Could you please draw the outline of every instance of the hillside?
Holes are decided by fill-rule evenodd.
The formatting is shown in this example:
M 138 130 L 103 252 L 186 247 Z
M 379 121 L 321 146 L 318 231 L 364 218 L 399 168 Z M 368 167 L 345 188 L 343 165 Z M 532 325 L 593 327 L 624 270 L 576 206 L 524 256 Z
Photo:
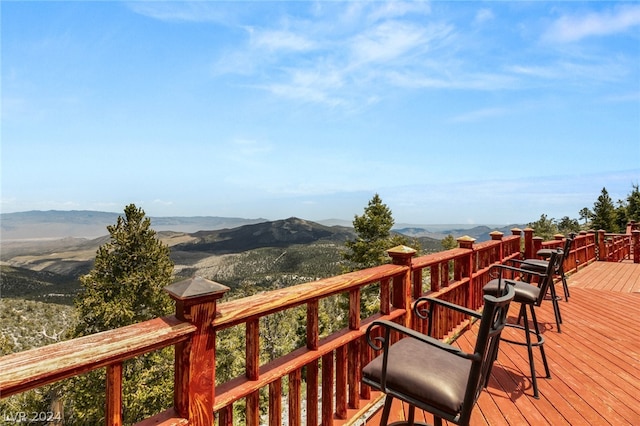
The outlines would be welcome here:
M 270 274 L 275 277 L 279 274 L 295 274 L 317 277 L 340 273 L 340 269 L 337 265 L 345 240 L 353 236 L 353 230 L 341 227 L 330 227 L 295 218 L 284 220 L 247 225 L 229 229 L 202 231 L 191 233 L 164 231 L 158 232 L 158 237 L 169 246 L 178 278 L 197 274 L 213 279 L 218 279 L 233 287 L 247 281 L 260 282 L 260 287 L 271 285 L 262 278 L 252 280 L 251 275 Z M 78 278 L 90 271 L 98 247 L 108 241 L 108 236 L 93 239 L 67 238 L 55 240 L 37 240 L 3 241 L 0 256 L 3 266 L 0 283 L 0 294 L 6 298 L 22 297 L 37 300 L 68 303 L 79 286 Z M 64 294 L 55 297 L 50 294 Z
M 56 273 L 41 271 L 35 271 L 24 268 L 2 265 L 0 268 L 0 294 L 2 299 L 17 299 L 15 298 L 44 302 L 71 305 L 74 297 L 79 287 L 74 279 Z
M 213 231 L 202 231 L 191 234 L 194 240 L 174 247 L 175 250 L 210 252 L 215 254 L 236 253 L 263 247 L 284 247 L 294 244 L 308 244 L 320 241 L 335 242 L 343 244 L 347 239 L 354 238 L 354 229 L 336 226 L 330 227 L 292 217 L 288 219 L 241 226 L 236 228 Z

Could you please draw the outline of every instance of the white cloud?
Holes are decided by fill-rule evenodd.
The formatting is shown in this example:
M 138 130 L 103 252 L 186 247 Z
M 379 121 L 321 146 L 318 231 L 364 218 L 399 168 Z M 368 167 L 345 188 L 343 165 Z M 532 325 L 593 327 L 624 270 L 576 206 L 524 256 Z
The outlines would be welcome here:
M 386 2 L 373 2 L 373 10 L 368 15 L 368 19 L 373 22 L 401 17 L 411 14 L 428 14 L 431 10 L 430 4 L 425 1 L 390 1 Z
M 260 31 L 253 28 L 248 28 L 249 32 L 251 35 L 251 43 L 253 48 L 260 49 L 265 49 L 271 51 L 296 51 L 298 52 L 311 50 L 315 48 L 315 43 L 307 38 L 298 34 L 293 33 L 289 31 L 279 30 L 272 30 Z
M 476 24 L 481 24 L 490 21 L 494 19 L 494 15 L 492 11 L 489 9 L 483 8 L 478 11 L 475 16 L 474 21 Z
M 480 121 L 487 118 L 504 116 L 508 111 L 503 108 L 487 108 L 469 112 L 455 117 L 450 121 L 454 122 L 473 122 Z
M 358 35 L 352 40 L 351 49 L 351 53 L 357 63 L 364 64 L 372 62 L 387 62 L 400 59 L 411 51 L 426 49 L 427 43 L 423 29 L 411 24 L 396 22 L 386 22 L 377 26 L 370 31 Z
M 640 26 L 640 6 L 636 5 L 618 7 L 612 11 L 608 11 L 597 13 L 591 13 L 584 15 L 566 15 L 561 17 L 553 23 L 543 38 L 549 41 L 568 42 L 572 42 L 593 36 L 605 36 L 624 32 L 634 27 Z
M 178 22 L 182 21 L 191 22 L 209 22 L 226 23 L 228 19 L 229 15 L 225 12 L 225 8 L 216 7 L 215 2 L 197 1 L 183 1 L 179 2 L 167 1 L 133 1 L 126 4 L 134 12 L 148 17 L 154 19 L 165 21 L 174 21 Z

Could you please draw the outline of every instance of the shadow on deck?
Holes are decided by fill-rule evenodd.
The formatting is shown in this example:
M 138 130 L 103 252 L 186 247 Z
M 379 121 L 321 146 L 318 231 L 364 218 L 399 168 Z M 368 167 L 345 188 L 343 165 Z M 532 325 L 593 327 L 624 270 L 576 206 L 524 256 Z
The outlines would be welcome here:
M 481 394 L 472 416 L 471 425 L 592 425 L 597 424 L 640 425 L 640 339 L 637 329 L 637 322 L 640 317 L 640 264 L 597 262 L 569 277 L 570 299 L 560 304 L 563 319 L 562 333 L 557 333 L 552 304 L 545 301 L 538 310 L 538 319 L 543 330 L 552 379 L 545 379 L 539 352 L 535 349 L 540 400 L 533 399 L 526 348 L 503 342 L 487 389 Z M 470 350 L 477 329 L 473 328 L 461 336 L 457 342 L 463 349 Z M 398 401 L 393 408 L 391 417 L 393 421 L 404 420 L 405 408 Z M 366 421 L 366 425 L 379 425 L 380 411 Z M 432 422 L 433 418 L 427 413 L 416 413 L 419 421 Z M 517 315 L 516 307 L 510 315 L 514 320 Z M 517 333 L 515 329 L 506 329 L 504 333 Z

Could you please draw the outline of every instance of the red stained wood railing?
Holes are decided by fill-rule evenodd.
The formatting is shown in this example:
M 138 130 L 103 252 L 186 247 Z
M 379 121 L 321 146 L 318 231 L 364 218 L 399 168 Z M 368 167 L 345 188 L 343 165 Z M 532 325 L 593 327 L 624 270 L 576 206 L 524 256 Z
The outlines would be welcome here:
M 138 426 L 179 424 L 231 426 L 234 422 L 234 403 L 244 400 L 246 408 L 243 421 L 250 426 L 266 421 L 271 425 L 281 425 L 285 411 L 290 424 L 329 425 L 346 421 L 351 414 L 362 408 L 362 400 L 370 402 L 371 390 L 361 384 L 360 370 L 375 355 L 363 338 L 367 325 L 376 318 L 383 318 L 421 329 L 425 326 L 412 318 L 412 301 L 424 294 L 477 309 L 482 306 L 482 288 L 492 277 L 492 265 L 525 255 L 537 245 L 554 246 L 563 244 L 559 237 L 550 242 L 536 242 L 531 230 L 514 229 L 509 237 L 497 232 L 491 234 L 492 240 L 477 244 L 469 237 L 459 238 L 459 248 L 415 258 L 413 249 L 397 247 L 388 251 L 394 263 L 218 304 L 226 289 L 223 285 L 197 278 L 174 284 L 167 290 L 176 302 L 176 315 L 129 326 L 0 358 L 0 395 L 4 397 L 98 368 L 107 367 L 107 425 L 121 425 L 122 393 L 122 361 L 170 345 L 175 345 L 174 407 L 140 423 Z M 301 306 L 306 306 L 306 345 L 270 362 L 260 364 L 260 319 L 272 314 Z M 215 348 L 218 331 L 237 325 L 245 326 L 245 374 L 215 386 Z M 348 326 L 344 329 L 321 339 L 319 331 L 320 300 L 339 294 L 348 294 Z M 567 273 L 596 259 L 596 233 L 580 233 L 564 265 Z M 440 312 L 434 323 L 437 336 L 445 337 L 466 327 L 468 319 L 458 315 Z M 380 311 L 371 318 L 360 318 L 360 300 L 363 288 L 379 284 Z M 261 406 L 261 389 L 266 389 L 267 408 Z M 306 387 L 306 401 L 302 396 Z
M 306 407 L 306 423 L 311 424 L 331 424 L 334 418 L 346 419 L 348 409 L 358 408 L 361 395 L 360 374 L 362 345 L 361 341 L 370 318 L 365 324 L 360 317 L 360 293 L 362 288 L 374 284 L 380 284 L 381 302 L 380 315 L 392 319 L 402 319 L 408 310 L 409 300 L 404 296 L 410 268 L 401 264 L 389 264 L 249 297 L 221 304 L 213 328 L 219 330 L 239 324 L 246 324 L 247 330 L 246 373 L 218 386 L 213 410 L 222 413 L 230 413 L 232 404 L 244 398 L 247 402 L 246 417 L 247 424 L 254 424 L 260 420 L 258 397 L 260 389 L 268 387 L 270 395 L 268 405 L 270 424 L 279 424 L 282 401 L 273 399 L 281 390 L 281 379 L 286 377 L 288 381 L 287 411 L 290 424 L 298 424 L 302 422 L 301 396 L 303 369 L 307 392 Z M 257 325 L 261 317 L 306 304 L 307 320 L 307 345 L 285 356 L 263 365 L 259 364 L 259 342 Z M 348 329 L 319 340 L 319 300 L 343 293 L 349 297 Z M 390 299 L 389 292 L 394 294 L 393 306 Z
M 491 278 L 491 265 L 504 262 L 520 256 L 521 229 L 514 229 L 511 236 L 504 237 L 502 233 L 496 232 L 492 234 L 492 240 L 478 244 L 474 244 L 474 239 L 467 237 L 458 238 L 459 248 L 415 258 L 412 262 L 412 270 L 413 286 L 412 295 L 414 299 L 424 295 L 435 297 L 478 310 L 482 305 L 482 288 Z M 436 337 L 443 338 L 452 333 L 459 331 L 468 325 L 468 319 L 462 315 L 448 310 L 443 310 L 436 314 L 432 331 Z M 418 329 L 424 331 L 426 325 L 417 322 L 412 325 Z M 451 265 L 454 266 L 451 274 Z
M 631 234 L 625 234 L 607 233 L 603 230 L 599 230 L 597 233 L 599 252 L 599 260 L 617 262 L 634 259 L 633 252 L 637 253 L 638 243 L 637 244 L 638 231 L 635 231 Z
M 114 371 L 111 376 L 117 375 L 115 366 L 123 361 L 154 350 L 187 340 L 196 330 L 194 326 L 179 320 L 173 316 L 156 319 L 125 327 L 8 355 L 0 357 L 0 395 L 4 398 L 31 389 L 106 366 L 113 366 Z

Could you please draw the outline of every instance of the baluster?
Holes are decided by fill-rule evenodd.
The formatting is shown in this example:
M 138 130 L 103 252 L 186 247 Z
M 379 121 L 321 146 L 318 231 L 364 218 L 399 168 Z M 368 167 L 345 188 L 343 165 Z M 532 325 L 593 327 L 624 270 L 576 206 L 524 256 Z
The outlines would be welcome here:
M 218 425 L 221 426 L 233 426 L 233 404 L 229 404 L 218 412 L 219 418 Z
M 118 362 L 107 366 L 106 385 L 106 424 L 110 426 L 117 426 L 122 425 L 122 363 Z
M 318 390 L 319 380 L 318 381 L 319 372 L 318 361 L 315 360 L 306 365 L 306 378 L 307 400 L 307 426 L 317 426 L 319 422 L 318 419 L 318 402 L 319 394 Z
M 301 426 L 301 373 L 300 369 L 297 369 L 288 375 L 289 381 L 289 393 L 288 397 L 289 407 L 289 426 Z
M 333 420 L 334 408 L 333 401 L 334 379 L 334 356 L 332 351 L 322 356 L 322 426 L 329 426 L 333 425 Z
M 347 413 L 347 367 L 348 367 L 346 346 L 343 345 L 336 349 L 336 367 L 335 365 L 336 373 L 336 416 L 341 419 L 346 419 Z
M 280 426 L 282 423 L 282 382 L 281 378 L 279 378 L 269 384 L 269 425 L 276 426 Z

